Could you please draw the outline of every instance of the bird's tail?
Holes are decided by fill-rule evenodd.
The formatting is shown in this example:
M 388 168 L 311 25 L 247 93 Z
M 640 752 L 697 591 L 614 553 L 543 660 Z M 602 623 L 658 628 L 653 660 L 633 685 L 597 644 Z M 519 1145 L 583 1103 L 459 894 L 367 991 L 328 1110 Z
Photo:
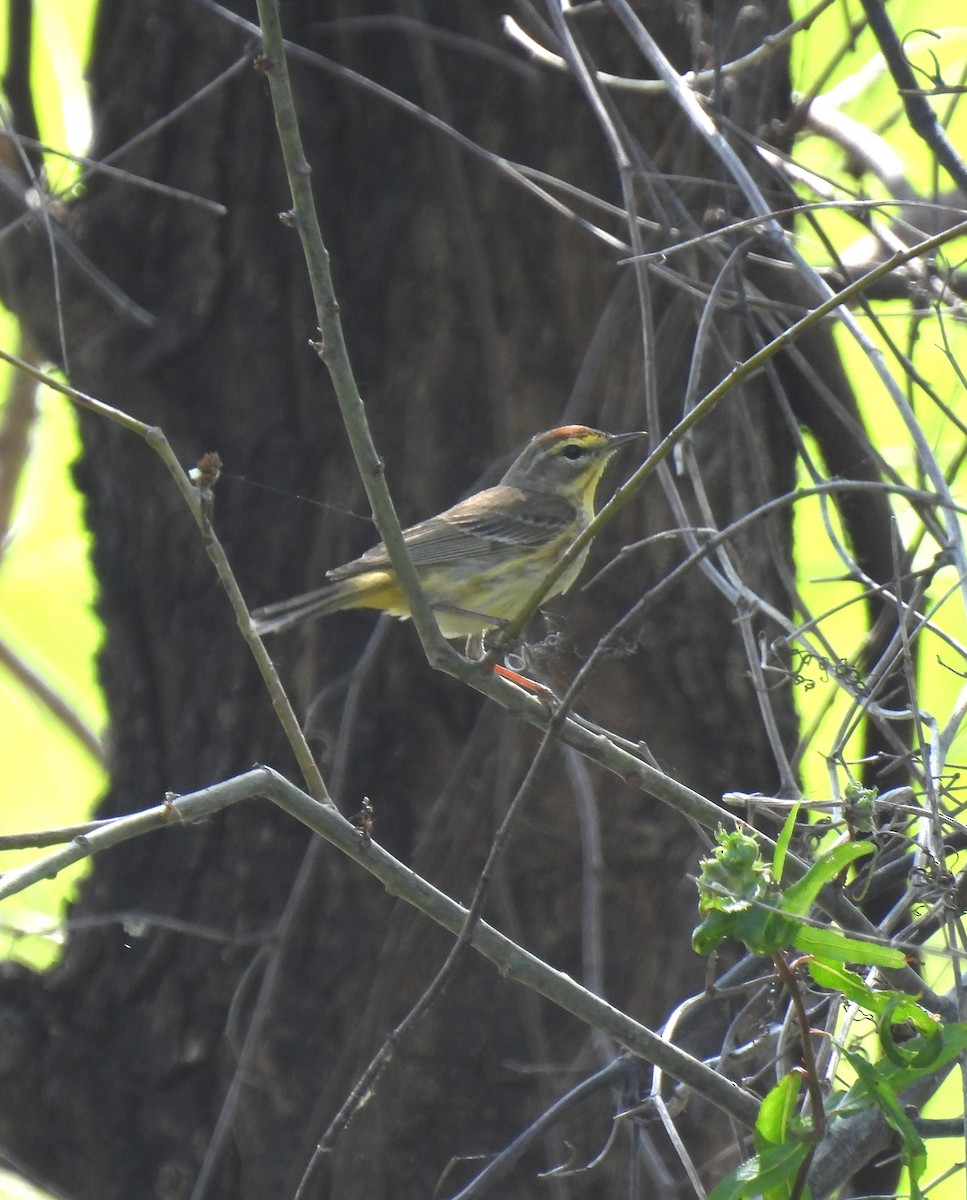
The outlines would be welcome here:
M 347 608 L 360 606 L 358 602 L 359 587 L 350 581 L 326 585 L 309 592 L 253 610 L 252 615 L 254 628 L 259 635 L 276 633 L 309 619 L 326 615 Z

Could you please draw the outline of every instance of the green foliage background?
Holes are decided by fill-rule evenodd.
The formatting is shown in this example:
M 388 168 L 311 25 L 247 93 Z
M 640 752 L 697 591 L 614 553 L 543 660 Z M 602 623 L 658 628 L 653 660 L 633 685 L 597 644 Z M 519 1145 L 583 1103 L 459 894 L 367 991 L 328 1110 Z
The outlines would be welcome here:
M 91 727 L 103 728 L 105 715 L 94 662 L 102 630 L 92 610 L 94 587 L 81 501 L 71 480 L 70 465 L 78 451 L 75 416 L 65 398 L 42 388 L 30 462 L 19 489 L 15 517 L 0 572 L 0 636 L 78 711 Z M 0 751 L 9 782 L 3 820 L 5 834 L 84 820 L 104 783 L 103 770 L 76 738 L 5 670 L 0 670 Z M 37 6 L 33 76 L 42 137 L 52 145 L 83 154 L 89 135 L 89 118 L 82 76 L 94 7 L 88 0 L 42 0 Z M 69 878 L 58 878 L 9 900 L 0 907 L 0 929 L 6 936 L 5 952 L 40 966 L 50 962 L 56 949 L 54 939 Z M 52 157 L 48 167 L 53 188 L 69 187 L 78 173 L 64 158 Z M 3 312 L 0 334 L 6 347 L 16 350 L 18 338 L 13 320 Z M 25 854 L 0 854 L 0 869 L 7 869 Z M 9 369 L 2 367 L 0 395 L 10 389 Z M 30 930 L 44 931 L 38 936 L 23 937 Z
M 908 128 L 894 84 L 884 69 L 872 74 L 867 65 L 876 58 L 876 45 L 868 28 L 855 35 L 854 50 L 847 52 L 851 29 L 863 16 L 859 0 L 830 5 L 808 30 L 796 36 L 792 57 L 794 90 L 806 95 L 822 80 L 824 93 L 862 79 L 854 98 L 842 106 L 846 115 L 882 135 L 889 148 L 902 158 L 908 183 L 925 199 L 951 184 L 945 176 L 938 178 L 925 144 Z M 840 580 L 845 570 L 822 529 L 822 504 L 817 497 L 796 504 L 796 545 L 799 585 L 811 611 L 825 614 L 847 603 L 851 606 L 824 618 L 824 630 L 845 658 L 853 654 L 864 629 L 860 585 Z M 947 315 L 941 327 L 933 310 L 912 314 L 906 302 L 879 302 L 874 309 L 884 329 L 949 408 L 965 420 L 964 381 L 955 364 L 967 361 L 967 331 Z M 949 29 L 951 7 L 942 0 L 894 0 L 888 11 L 912 62 L 933 75 L 938 64 L 947 83 L 963 84 L 967 67 L 967 26 Z M 867 428 L 884 459 L 914 488 L 921 485 L 911 438 L 870 363 L 841 326 L 836 335 L 843 359 L 859 398 Z M 814 664 L 803 672 L 815 685 L 811 691 L 797 690 L 804 731 L 819 721 L 803 763 L 804 791 L 812 798 L 824 798 L 831 790 L 826 755 L 849 703 Z M 886 195 L 881 183 L 867 174 L 857 181 L 845 150 L 805 131 L 796 145 L 796 160 L 829 182 L 839 196 L 876 199 Z M 963 667 L 934 633 L 926 632 L 922 646 L 919 686 L 922 707 L 938 716 L 949 713 L 964 681 L 954 669 Z M 965 448 L 963 434 L 925 396 L 914 393 L 910 397 L 927 438 L 949 475 L 955 500 L 965 501 L 964 474 L 959 464 Z M 967 639 L 964 613 L 956 598 L 944 599 L 958 585 L 954 571 L 940 570 L 931 591 L 936 625 L 962 645 Z M 828 209 L 816 217 L 841 255 L 867 234 L 856 217 Z M 967 107 L 953 96 L 933 102 L 956 146 L 967 149 Z M 803 251 L 817 263 L 827 263 L 830 257 L 809 224 L 800 219 L 797 225 Z M 909 541 L 921 524 L 906 501 L 894 501 L 901 536 Z M 961 240 L 947 245 L 939 259 L 961 269 L 967 249 Z M 856 315 L 890 362 L 893 354 L 861 309 Z M 935 547 L 925 544 L 914 566 L 926 567 L 933 558 Z M 802 0 L 791 5 L 797 19 L 816 7 Z M 821 198 L 801 186 L 804 201 Z M 800 485 L 812 482 L 801 469 Z M 940 40 L 923 31 L 943 31 Z M 957 744 L 967 753 L 963 734 Z
M 843 111 L 880 134 L 903 160 L 907 180 L 924 199 L 951 184 L 945 175 L 938 176 L 928 148 L 908 126 L 891 79 L 884 70 L 874 75 L 864 70 L 877 51 L 871 32 L 864 30 L 855 37 L 855 51 L 844 53 L 850 26 L 862 16 L 861 4 L 851 1 L 828 8 L 808 32 L 797 36 L 793 57 L 795 91 L 806 93 L 823 80 L 823 93 L 859 77 L 864 81 Z M 905 302 L 877 303 L 876 313 L 886 331 L 960 420 L 967 420 L 963 377 L 956 364 L 967 362 L 967 331 L 948 316 L 941 327 L 933 311 L 914 316 Z M 799 582 L 807 604 L 820 613 L 851 600 L 853 606 L 825 619 L 825 629 L 847 656 L 857 644 L 865 625 L 857 603 L 860 585 L 834 581 L 844 570 L 820 528 L 820 501 L 814 498 L 797 504 L 796 546 Z M 887 10 L 912 63 L 934 76 L 939 66 L 945 82 L 963 86 L 967 73 L 967 26 L 950 28 L 954 8 L 942 2 L 895 0 Z M 873 367 L 842 327 L 836 332 L 840 350 L 862 406 L 866 425 L 881 454 L 912 487 L 920 484 L 911 438 L 894 406 L 887 401 Z M 833 685 L 818 681 L 812 692 L 797 692 L 804 730 L 817 722 L 803 766 L 804 791 L 813 798 L 828 796 L 830 768 L 824 756 L 849 704 Z M 964 683 L 963 663 L 936 632 L 922 634 L 918 687 L 921 708 L 941 719 L 951 712 Z M 949 478 L 955 501 L 965 503 L 964 436 L 930 401 L 914 392 L 909 396 L 927 437 Z M 804 135 L 797 145 L 796 160 L 845 188 L 858 190 L 846 153 L 820 137 Z M 967 620 L 955 592 L 958 582 L 953 569 L 939 571 L 928 597 L 936 607 L 934 624 L 961 645 L 967 644 Z M 947 1184 L 930 1193 L 939 1197 L 963 1194 L 964 1139 L 929 1140 L 926 1185 L 953 1171 Z M 967 109 L 962 98 L 946 96 L 932 102 L 960 154 L 967 152 Z M 955 1072 L 923 1112 L 926 1117 L 960 1116 L 964 1104 L 960 1076 Z M 822 216 L 822 225 L 841 254 L 864 233 L 853 217 L 833 211 Z M 950 986 L 950 969 L 938 943 L 936 956 L 928 961 L 929 981 L 941 991 Z M 909 505 L 896 501 L 900 536 L 908 543 L 921 524 Z M 829 261 L 817 238 L 799 222 L 797 227 L 814 262 Z M 961 241 L 946 245 L 941 260 L 962 270 L 967 249 Z M 886 194 L 879 181 L 863 176 L 861 195 L 872 200 Z M 967 733 L 961 732 L 954 745 L 953 762 L 967 762 Z M 926 567 L 936 548 L 925 543 L 915 565 Z M 890 351 L 865 317 L 865 326 L 890 360 Z M 793 0 L 797 18 L 813 6 L 801 0 Z M 943 33 L 938 39 L 925 30 Z

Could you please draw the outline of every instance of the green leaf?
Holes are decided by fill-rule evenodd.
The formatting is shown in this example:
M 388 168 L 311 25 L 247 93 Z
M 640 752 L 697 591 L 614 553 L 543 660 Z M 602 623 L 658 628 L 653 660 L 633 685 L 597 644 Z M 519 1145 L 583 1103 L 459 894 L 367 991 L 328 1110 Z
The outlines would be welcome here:
M 900 1044 L 892 1036 L 892 1022 L 885 1016 L 878 1021 L 877 1028 L 881 1048 L 889 1061 L 903 1068 L 911 1067 L 923 1071 L 931 1070 L 936 1064 L 944 1047 L 939 1033 L 925 1038 L 919 1037 Z
M 924 1060 L 929 1059 L 929 1067 L 913 1065 L 908 1061 L 904 1066 L 887 1059 L 877 1065 L 882 1077 L 895 1093 L 899 1093 L 922 1077 L 926 1072 L 938 1070 L 967 1050 L 967 1023 L 952 1023 L 942 1027 L 939 1033 L 932 1038 L 916 1037 L 904 1044 L 904 1049 L 911 1055 Z M 935 1038 L 940 1038 L 940 1047 L 938 1051 Z
M 770 957 L 781 948 L 790 944 L 800 925 L 765 906 L 750 906 L 739 910 L 721 911 L 717 910 L 709 911 L 692 935 L 692 945 L 696 952 L 702 954 L 709 953 L 728 937 L 741 942 L 753 954 Z
M 889 1078 L 862 1055 L 844 1048 L 843 1053 L 856 1072 L 859 1084 L 873 1104 L 880 1109 L 888 1123 L 901 1137 L 903 1159 L 910 1175 L 912 1194 L 919 1195 L 919 1181 L 926 1167 L 926 1148 L 899 1099 L 898 1090 Z
M 925 1038 L 931 1039 L 943 1030 L 943 1026 L 937 1017 L 931 1014 L 912 998 L 903 993 L 895 993 L 896 1001 L 893 1009 L 892 1022 L 897 1023 L 908 1021 L 914 1025 Z M 953 1029 L 952 1025 L 947 1029 Z
M 757 1143 L 760 1151 L 764 1151 L 770 1145 L 779 1145 L 789 1138 L 792 1119 L 796 1112 L 804 1078 L 798 1073 L 791 1073 L 784 1076 L 767 1094 L 762 1100 L 755 1126 Z
M 840 992 L 849 1001 L 875 1012 L 881 1011 L 877 1006 L 877 997 L 883 994 L 875 991 L 857 974 L 843 967 L 813 959 L 807 965 L 814 982 L 820 987 Z
M 894 1023 L 909 1021 L 927 1038 L 931 1038 L 941 1030 L 941 1025 L 937 1018 L 928 1013 L 913 997 L 901 992 L 889 990 L 874 990 L 859 976 L 843 967 L 813 959 L 808 964 L 809 972 L 818 986 L 838 991 L 849 1001 L 881 1018 L 890 1007 L 890 1020 Z
M 822 855 L 803 877 L 794 883 L 783 893 L 780 904 L 782 911 L 792 916 L 805 916 L 821 890 L 855 860 L 873 852 L 873 846 L 869 843 L 846 842 L 839 845 Z
M 927 1018 L 931 1025 L 926 1036 L 909 1039 L 902 1045 L 893 1038 L 893 1024 L 902 1022 L 904 1017 L 896 1015 L 908 1007 L 904 1002 L 903 994 L 889 997 L 877 1022 L 877 1030 L 882 1050 L 889 1060 L 899 1066 L 928 1070 L 933 1067 L 943 1048 L 940 1023 Z
M 750 1200 L 761 1195 L 771 1200 L 785 1200 L 790 1194 L 800 1167 L 812 1148 L 806 1141 L 773 1146 L 747 1160 L 715 1187 L 707 1200 Z
M 710 953 L 720 945 L 727 937 L 731 936 L 735 923 L 735 916 L 731 913 L 713 910 L 707 913 L 692 935 L 692 945 L 695 952 L 702 955 Z
M 779 949 L 790 944 L 792 938 L 798 930 L 799 924 L 768 908 L 757 906 L 740 915 L 737 921 L 733 936 L 744 943 L 752 953 L 766 957 L 772 957 Z
M 798 802 L 792 806 L 776 843 L 776 850 L 773 861 L 772 874 L 773 881 L 777 884 L 781 883 L 787 853 L 800 808 L 800 803 Z
M 905 965 L 905 957 L 900 951 L 892 947 L 852 938 L 830 927 L 818 928 L 802 925 L 792 939 L 792 944 L 802 952 L 838 962 L 854 962 L 889 968 L 897 968 Z

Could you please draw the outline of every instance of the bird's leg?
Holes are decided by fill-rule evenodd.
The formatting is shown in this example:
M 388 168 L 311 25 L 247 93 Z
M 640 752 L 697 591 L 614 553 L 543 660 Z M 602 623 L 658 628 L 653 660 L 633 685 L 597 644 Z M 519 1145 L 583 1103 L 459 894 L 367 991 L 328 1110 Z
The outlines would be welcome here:
M 481 662 L 486 655 L 487 649 L 484 643 L 484 636 L 482 632 L 478 632 L 468 636 L 465 645 L 465 655 L 468 660 L 475 662 Z
M 534 680 L 529 679 L 511 668 L 498 664 L 493 664 L 494 673 L 527 691 L 535 695 L 542 701 L 550 706 L 554 706 L 558 699 L 549 687 Z
M 468 640 L 468 658 L 471 641 L 476 640 L 482 648 L 486 647 L 488 651 L 499 650 L 505 654 L 505 664 L 494 663 L 493 672 L 499 676 L 536 695 L 546 704 L 551 705 L 556 704 L 556 697 L 551 689 L 535 680 L 530 679 L 519 671 L 506 664 L 511 655 L 506 647 L 488 646 L 486 634 L 482 633 Z M 526 661 L 522 656 L 514 655 L 522 668 L 526 666 Z

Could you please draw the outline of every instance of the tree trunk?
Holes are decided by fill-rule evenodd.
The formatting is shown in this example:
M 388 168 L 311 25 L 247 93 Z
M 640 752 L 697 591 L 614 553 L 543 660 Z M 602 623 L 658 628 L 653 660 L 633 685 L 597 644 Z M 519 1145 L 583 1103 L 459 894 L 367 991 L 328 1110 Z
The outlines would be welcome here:
M 0 1131 L 17 1158 L 74 1198 L 291 1196 L 312 1150 L 370 1057 L 427 986 L 453 941 L 271 806 L 253 802 L 199 827 L 169 829 L 99 857 L 70 914 L 76 922 L 60 964 L 45 976 L 9 970 L 3 982 L 3 1041 L 18 1048 L 0 1076 Z M 64 233 L 152 322 L 111 301 L 73 261 L 59 255 L 69 376 L 74 385 L 164 430 L 186 465 L 215 449 L 226 463 L 213 518 L 252 606 L 294 595 L 377 540 L 326 375 L 309 343 L 317 334 L 297 236 L 277 218 L 289 204 L 267 89 L 250 37 L 196 2 L 101 0 L 90 74 L 98 159 L 113 153 L 243 57 L 238 71 L 112 162 L 126 170 L 225 203 L 227 217 L 95 171 L 65 213 Z M 658 395 L 645 396 L 640 301 L 624 254 L 540 202 L 498 167 L 344 74 L 299 61 L 292 66 L 305 142 L 354 366 L 402 521 L 415 521 L 490 479 L 533 432 L 569 421 L 662 434 L 680 417 L 701 303 L 674 278 L 715 281 L 712 259 L 696 254 L 650 276 Z M 111 715 L 111 787 L 97 815 L 132 811 L 266 762 L 299 777 L 188 514 L 152 452 L 118 427 L 82 413 L 84 454 L 77 471 L 93 533 L 106 640 L 101 667 Z M 426 666 L 411 628 L 358 613 L 334 616 L 271 643 L 343 813 L 372 802 L 377 840 L 454 897 L 465 900 L 538 742 L 531 731 Z M 659 1024 L 682 996 L 701 988 L 705 963 L 691 952 L 696 833 L 662 806 L 561 750 L 543 774 L 503 859 L 486 914 L 499 928 L 645 1022 Z M 581 1024 L 502 978 L 472 952 L 313 1179 L 305 1195 L 360 1198 L 450 1195 L 560 1094 L 600 1066 L 605 1048 Z M 281 6 L 287 37 L 430 111 L 500 159 L 542 168 L 620 207 L 620 177 L 590 107 L 569 75 L 533 65 L 500 32 L 501 5 L 397 2 L 382 21 L 350 22 L 373 6 L 299 1 Z M 772 791 L 780 782 L 733 610 L 695 569 L 602 662 L 577 705 L 581 714 L 647 747 L 666 771 L 715 799 L 727 788 Z M 717 220 L 735 207 L 705 147 L 667 98 L 619 96 L 615 106 L 646 154 L 633 176 L 651 248 L 676 239 L 669 228 Z M 715 516 L 723 524 L 792 486 L 792 439 L 764 376 L 725 401 L 690 442 Z M 574 590 L 529 634 L 538 667 L 560 687 L 617 617 L 685 556 L 679 536 L 640 547 L 585 592 Z M 631 1172 L 638 1136 L 625 1134 L 596 1171 L 549 1183 L 536 1174 L 569 1159 L 583 1165 L 605 1145 L 617 1099 L 609 1090 L 577 1108 L 502 1184 L 504 1197 L 609 1195 Z M 667 0 L 645 7 L 649 27 L 680 70 L 693 67 L 692 46 L 730 59 L 787 21 L 783 5 L 718 4 L 703 14 Z M 60 360 L 44 231 L 30 226 L 4 245 L 4 294 L 49 357 Z M 680 524 L 654 483 L 597 539 L 585 581 L 620 549 Z M 756 131 L 784 112 L 789 83 L 779 54 L 728 93 L 729 118 Z M 790 527 L 780 516 L 739 541 L 743 570 L 761 595 L 787 608 L 779 568 L 790 552 Z M 647 74 L 647 67 L 603 9 L 579 19 L 602 67 Z M 701 378 L 713 381 L 753 347 L 747 322 L 723 314 L 708 344 Z M 781 739 L 794 740 L 791 700 L 782 688 L 771 698 Z M 627 227 L 574 200 L 582 214 L 627 238 Z M 692 489 L 679 479 L 693 522 L 704 523 Z M 677 1184 L 651 1184 L 649 1195 L 678 1195 Z

